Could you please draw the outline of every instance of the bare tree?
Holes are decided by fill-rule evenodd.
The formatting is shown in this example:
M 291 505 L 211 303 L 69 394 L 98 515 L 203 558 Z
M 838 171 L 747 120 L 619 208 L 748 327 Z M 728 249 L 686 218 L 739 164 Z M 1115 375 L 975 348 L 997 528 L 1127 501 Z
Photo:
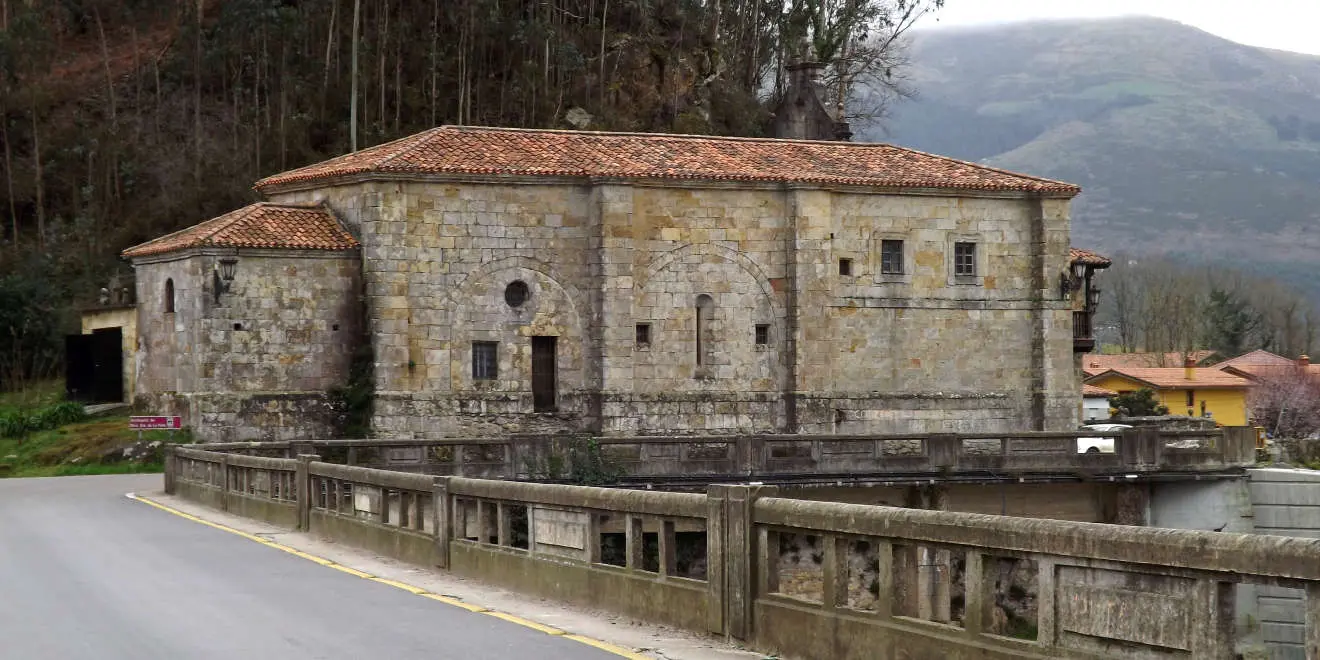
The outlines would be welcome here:
M 1263 373 L 1250 395 L 1249 406 L 1252 420 L 1270 431 L 1275 437 L 1306 438 L 1320 430 L 1320 378 L 1303 367 L 1297 366 L 1270 370 Z

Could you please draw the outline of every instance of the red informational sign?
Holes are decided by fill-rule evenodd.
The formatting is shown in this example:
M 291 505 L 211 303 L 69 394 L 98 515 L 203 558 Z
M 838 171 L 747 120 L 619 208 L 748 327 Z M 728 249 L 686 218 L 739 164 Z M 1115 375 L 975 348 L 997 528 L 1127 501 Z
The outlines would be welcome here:
M 181 429 L 181 417 L 177 416 L 131 416 L 129 426 L 130 430 L 144 430 L 161 429 L 174 430 Z

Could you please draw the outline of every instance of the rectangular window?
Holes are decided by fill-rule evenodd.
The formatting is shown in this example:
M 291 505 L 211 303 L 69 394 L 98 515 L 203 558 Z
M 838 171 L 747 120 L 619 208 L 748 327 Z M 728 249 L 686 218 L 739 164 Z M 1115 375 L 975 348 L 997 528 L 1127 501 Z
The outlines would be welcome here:
M 968 242 L 956 242 L 954 246 L 954 273 L 956 277 L 972 277 L 976 276 L 976 243 Z
M 496 342 L 477 341 L 472 343 L 472 374 L 473 380 L 495 380 L 498 376 L 498 355 Z
M 881 249 L 881 270 L 882 274 L 891 275 L 900 275 L 904 273 L 903 264 L 903 240 L 882 240 Z
M 1186 407 L 1190 408 L 1194 407 L 1195 403 L 1194 390 L 1188 390 L 1186 394 Z
M 640 347 L 648 347 L 651 342 L 651 328 L 650 324 L 637 324 L 635 330 L 636 344 Z
M 757 324 L 755 327 L 755 345 L 769 345 L 769 324 Z
M 839 275 L 844 276 L 852 276 L 852 259 L 848 258 L 841 258 L 839 261 Z

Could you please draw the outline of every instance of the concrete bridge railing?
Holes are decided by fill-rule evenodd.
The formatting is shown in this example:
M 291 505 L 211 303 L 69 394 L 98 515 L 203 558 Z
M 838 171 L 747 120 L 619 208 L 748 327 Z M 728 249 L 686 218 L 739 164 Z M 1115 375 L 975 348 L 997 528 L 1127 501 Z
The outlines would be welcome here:
M 702 486 L 711 482 L 756 480 L 783 484 L 921 480 L 936 474 L 944 478 L 978 479 L 988 475 L 1100 476 L 1124 474 L 1171 474 L 1233 470 L 1255 464 L 1255 429 L 1237 427 L 1202 431 L 1163 431 L 1153 428 L 1133 428 L 1120 433 L 1079 432 L 1051 433 L 837 436 L 785 435 L 625 437 L 524 436 L 427 440 L 344 440 L 207 444 L 206 450 L 281 457 L 314 452 L 332 462 L 427 474 L 478 478 L 551 481 L 562 476 L 567 454 L 591 442 L 603 460 L 621 470 L 623 484 L 685 485 Z M 1115 443 L 1113 453 L 1077 453 L 1078 437 L 1112 437 Z
M 167 456 L 166 488 L 179 496 L 398 558 L 536 594 L 738 639 L 761 651 L 791 657 L 857 659 L 884 656 L 919 658 L 1098 657 L 1233 658 L 1235 643 L 1233 585 L 1243 583 L 1299 588 L 1306 594 L 1305 657 L 1320 658 L 1320 540 L 1117 526 L 785 499 L 769 486 L 713 485 L 703 495 L 429 476 L 323 463 L 306 454 L 294 459 L 244 457 L 180 448 Z

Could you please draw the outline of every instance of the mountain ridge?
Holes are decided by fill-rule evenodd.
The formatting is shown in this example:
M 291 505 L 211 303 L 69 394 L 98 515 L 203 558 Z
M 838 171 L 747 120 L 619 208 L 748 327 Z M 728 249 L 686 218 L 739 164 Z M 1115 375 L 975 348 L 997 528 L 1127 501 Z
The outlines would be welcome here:
M 886 130 L 862 128 L 858 139 L 874 139 L 1081 185 L 1084 189 L 1074 206 L 1074 242 L 1110 252 L 1173 255 L 1275 273 L 1320 295 L 1320 287 L 1304 272 L 1320 243 L 1320 123 L 1320 56 L 1246 46 L 1174 21 L 1146 16 L 1106 19 L 1039 21 L 921 31 L 913 39 L 911 79 L 920 96 L 896 107 Z

